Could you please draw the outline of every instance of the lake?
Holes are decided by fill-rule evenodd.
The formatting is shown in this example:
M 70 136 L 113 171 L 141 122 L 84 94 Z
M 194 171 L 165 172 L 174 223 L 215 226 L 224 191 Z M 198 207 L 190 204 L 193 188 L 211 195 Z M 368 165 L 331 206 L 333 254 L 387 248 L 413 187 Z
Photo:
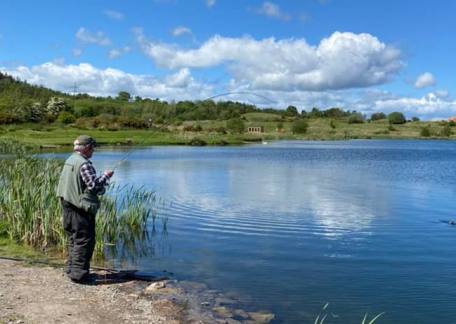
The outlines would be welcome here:
M 135 266 L 146 271 L 165 269 L 175 273 L 176 278 L 204 282 L 210 287 L 238 297 L 248 308 L 269 310 L 276 314 L 275 323 L 313 323 L 325 304 L 329 303 L 325 323 L 360 323 L 365 313 L 371 318 L 378 313 L 386 312 L 376 323 L 456 323 L 456 227 L 443 222 L 456 218 L 456 143 L 449 141 L 388 141 L 358 140 L 329 142 L 301 141 L 288 141 L 232 147 L 154 147 L 133 149 L 127 160 L 118 167 L 114 180 L 119 184 L 132 184 L 154 190 L 160 198 L 159 217 L 167 217 L 167 232 L 155 234 L 148 247 L 149 253 L 136 261 Z M 125 151 L 100 149 L 93 159 L 98 170 L 112 165 L 125 155 Z

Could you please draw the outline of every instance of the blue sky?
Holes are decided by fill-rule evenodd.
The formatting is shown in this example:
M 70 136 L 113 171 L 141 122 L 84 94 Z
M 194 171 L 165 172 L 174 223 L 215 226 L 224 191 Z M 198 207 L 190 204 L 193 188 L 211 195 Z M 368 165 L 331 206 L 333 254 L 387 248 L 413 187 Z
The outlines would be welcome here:
M 452 31 L 456 30 L 456 2 L 440 0 L 428 1 L 295 0 L 271 1 L 216 0 L 64 1 L 3 0 L 0 4 L 0 70 L 32 83 L 70 92 L 77 86 L 77 91 L 106 96 L 124 90 L 136 95 L 167 100 L 202 100 L 221 93 L 234 93 L 219 99 L 242 101 L 259 105 L 286 108 L 289 104 L 308 110 L 315 106 L 324 109 L 336 106 L 369 114 L 376 111 L 402 111 L 409 117 L 418 116 L 424 119 L 438 119 L 456 115 L 455 87 L 456 75 L 453 61 L 456 45 Z

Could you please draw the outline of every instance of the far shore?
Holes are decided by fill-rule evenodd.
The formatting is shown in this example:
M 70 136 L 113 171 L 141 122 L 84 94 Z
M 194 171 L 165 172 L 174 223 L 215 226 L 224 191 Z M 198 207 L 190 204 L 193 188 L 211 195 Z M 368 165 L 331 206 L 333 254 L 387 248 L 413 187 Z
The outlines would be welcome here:
M 303 134 L 295 134 L 291 132 L 291 123 L 283 123 L 283 129 L 275 129 L 275 122 L 249 123 L 249 125 L 262 124 L 264 132 L 258 133 L 250 133 L 246 131 L 242 133 L 219 133 L 211 131 L 218 123 L 213 121 L 207 121 L 189 122 L 201 126 L 201 131 L 185 131 L 182 127 L 170 126 L 156 127 L 152 129 L 133 129 L 129 128 L 113 130 L 101 128 L 89 128 L 83 129 L 67 125 L 22 124 L 18 125 L 6 125 L 0 126 L 0 138 L 14 139 L 35 148 L 50 149 L 56 149 L 70 147 L 74 139 L 81 134 L 88 134 L 96 138 L 98 143 L 103 146 L 141 146 L 164 145 L 189 145 L 193 146 L 216 145 L 238 145 L 265 142 L 277 140 L 323 140 L 378 139 L 433 139 L 454 140 L 456 136 L 446 122 L 424 122 L 418 121 L 397 125 L 390 125 L 387 120 L 356 124 L 349 124 L 343 120 L 329 120 L 321 118 L 308 120 L 308 128 Z M 425 128 L 430 131 L 426 134 L 422 133 Z

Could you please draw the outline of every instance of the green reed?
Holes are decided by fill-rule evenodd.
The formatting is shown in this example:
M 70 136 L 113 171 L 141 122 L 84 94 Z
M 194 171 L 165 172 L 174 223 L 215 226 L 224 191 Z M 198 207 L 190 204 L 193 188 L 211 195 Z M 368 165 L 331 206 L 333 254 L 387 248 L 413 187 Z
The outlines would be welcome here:
M 60 203 L 56 195 L 56 190 L 63 162 L 62 160 L 41 158 L 33 154 L 25 147 L 17 142 L 0 140 L 0 205 L 0 221 L 3 225 L 3 231 L 13 240 L 45 251 L 50 250 L 64 251 L 66 246 L 66 239 L 62 225 L 62 211 Z M 141 188 L 111 186 L 107 193 L 102 199 L 102 206 L 97 216 L 95 257 L 103 258 L 108 247 L 112 248 L 120 246 L 127 249 L 129 244 L 136 250 L 141 246 L 141 242 L 148 238 L 147 225 L 150 221 L 154 225 L 157 217 L 154 207 L 156 199 L 154 193 Z
M 330 313 L 327 309 L 328 309 L 329 303 L 326 303 L 323 307 L 321 312 L 319 313 L 314 322 L 314 324 L 324 324 Z M 361 324 L 374 324 L 377 320 L 378 319 L 386 313 L 384 312 L 378 314 L 371 319 L 369 321 L 368 317 L 368 313 L 365 313 L 365 314 L 362 320 Z M 331 317 L 339 317 L 335 315 L 331 313 Z

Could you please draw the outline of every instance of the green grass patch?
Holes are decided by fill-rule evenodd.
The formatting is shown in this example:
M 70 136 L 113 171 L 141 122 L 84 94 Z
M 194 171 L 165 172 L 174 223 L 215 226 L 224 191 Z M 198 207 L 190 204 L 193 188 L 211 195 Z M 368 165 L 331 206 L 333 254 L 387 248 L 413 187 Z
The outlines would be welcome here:
M 252 122 L 277 122 L 281 120 L 281 116 L 277 114 L 269 113 L 255 112 L 251 112 L 253 113 L 247 113 L 242 115 L 247 121 Z

